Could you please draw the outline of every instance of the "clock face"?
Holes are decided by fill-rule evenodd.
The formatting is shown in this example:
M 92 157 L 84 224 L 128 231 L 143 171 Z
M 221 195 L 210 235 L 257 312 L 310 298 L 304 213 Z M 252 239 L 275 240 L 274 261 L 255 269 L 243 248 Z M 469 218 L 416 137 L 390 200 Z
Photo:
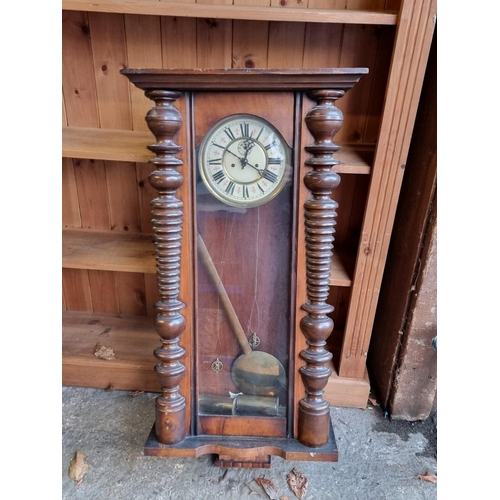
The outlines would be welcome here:
M 286 182 L 290 159 L 289 149 L 284 139 L 275 127 L 265 120 L 253 115 L 239 114 L 230 116 L 216 123 L 205 136 L 200 146 L 198 161 L 202 179 L 209 190 L 214 196 L 227 205 L 238 207 L 255 207 L 263 204 L 274 198 L 282 189 Z

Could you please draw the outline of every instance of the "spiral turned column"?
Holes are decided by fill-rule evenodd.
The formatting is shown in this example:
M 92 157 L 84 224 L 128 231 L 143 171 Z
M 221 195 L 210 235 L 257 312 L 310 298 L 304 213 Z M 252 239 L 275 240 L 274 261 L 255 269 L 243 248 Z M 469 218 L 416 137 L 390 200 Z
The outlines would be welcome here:
M 177 170 L 184 162 L 175 156 L 183 150 L 173 140 L 180 129 L 183 121 L 180 113 L 174 106 L 175 101 L 181 96 L 180 92 L 161 90 L 146 91 L 146 96 L 154 101 L 156 106 L 147 113 L 146 120 L 149 128 L 156 138 L 156 143 L 148 147 L 157 156 L 149 161 L 157 168 L 149 176 L 150 185 L 158 192 L 158 197 L 152 200 L 151 209 L 156 255 L 158 285 L 160 298 L 155 304 L 155 308 L 158 312 L 155 323 L 155 328 L 163 344 L 153 352 L 159 363 L 155 368 L 161 387 L 162 393 L 156 400 L 155 432 L 158 441 L 165 444 L 175 444 L 185 439 L 186 400 L 180 393 L 180 384 L 186 370 L 183 362 L 186 352 L 179 344 L 181 335 L 185 328 L 185 318 L 180 312 L 186 305 L 179 300 L 180 281 L 181 241 L 183 210 L 183 203 L 175 196 L 183 181 L 183 175 Z
M 318 447 L 327 444 L 329 437 L 329 403 L 322 397 L 332 370 L 327 366 L 333 355 L 325 349 L 326 341 L 333 329 L 333 321 L 327 315 L 335 309 L 326 303 L 328 297 L 336 211 L 338 204 L 331 199 L 331 191 L 340 184 L 340 176 L 331 168 L 340 162 L 333 158 L 333 154 L 341 148 L 331 141 L 342 125 L 343 119 L 342 113 L 335 105 L 336 100 L 344 95 L 344 90 L 316 90 L 306 94 L 317 103 L 306 115 L 305 122 L 315 141 L 304 149 L 313 155 L 304 164 L 314 169 L 305 175 L 304 182 L 313 196 L 304 203 L 306 258 L 306 273 L 308 302 L 300 307 L 308 313 L 300 322 L 300 328 L 306 339 L 307 348 L 298 355 L 306 364 L 299 369 L 305 388 L 306 395 L 299 403 L 298 428 L 298 438 L 301 443 L 310 447 Z

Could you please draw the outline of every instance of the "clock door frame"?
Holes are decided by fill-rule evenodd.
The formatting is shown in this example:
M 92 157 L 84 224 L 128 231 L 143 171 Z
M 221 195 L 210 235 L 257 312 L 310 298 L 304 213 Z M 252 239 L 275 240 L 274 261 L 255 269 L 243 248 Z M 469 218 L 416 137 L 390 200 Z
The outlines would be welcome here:
M 298 168 L 299 162 L 297 141 L 300 124 L 301 94 L 293 92 L 210 92 L 189 92 L 191 114 L 187 126 L 193 130 L 192 158 L 197 158 L 190 167 L 192 180 L 196 178 L 198 148 L 206 134 L 214 124 L 230 115 L 250 114 L 266 120 L 278 130 L 292 151 L 291 158 L 291 185 L 287 188 L 290 193 L 289 204 L 290 208 L 289 221 L 291 227 L 288 241 L 289 265 L 280 261 L 279 256 L 267 265 L 278 267 L 289 276 L 287 299 L 281 301 L 277 309 L 286 308 L 288 325 L 282 325 L 273 317 L 274 325 L 270 330 L 278 332 L 277 338 L 281 337 L 280 346 L 269 345 L 271 340 L 266 337 L 266 317 L 260 307 L 263 336 L 263 342 L 260 349 L 275 357 L 286 366 L 287 390 L 286 401 L 281 404 L 287 411 L 286 416 L 203 415 L 199 412 L 197 403 L 201 395 L 200 385 L 209 377 L 215 385 L 218 379 L 224 377 L 229 378 L 229 364 L 241 354 L 241 349 L 236 349 L 230 358 L 224 360 L 222 373 L 213 374 L 209 368 L 210 360 L 205 356 L 194 355 L 193 379 L 197 394 L 192 405 L 194 429 L 193 433 L 197 435 L 216 435 L 270 437 L 291 437 L 293 433 L 293 390 L 289 390 L 294 386 L 294 341 L 295 310 L 297 221 L 295 216 L 297 208 L 298 188 Z M 194 344 L 197 355 L 204 349 L 200 346 L 202 329 L 200 322 L 201 312 L 195 310 L 194 321 Z M 196 186 L 192 185 L 193 212 L 186 217 L 194 226 L 193 233 L 198 234 L 197 220 L 204 215 L 198 214 Z M 195 279 L 195 308 L 199 303 L 199 292 L 196 288 L 200 271 L 195 253 L 192 254 Z M 248 209 L 252 211 L 258 210 L 269 215 L 269 207 L 277 207 L 278 200 L 274 199 L 262 206 Z M 227 333 L 223 338 L 224 345 L 238 347 L 233 336 L 227 334 L 228 329 L 220 328 Z M 219 253 L 212 242 L 210 253 L 219 262 Z M 220 235 L 208 234 L 209 240 L 221 241 Z M 208 247 L 211 243 L 203 236 Z M 272 289 L 266 289 L 267 293 L 272 294 Z M 212 231 L 218 230 L 215 224 Z M 226 209 L 231 213 L 232 207 Z M 278 316 L 276 309 L 273 315 Z M 236 386 L 232 391 L 237 392 Z

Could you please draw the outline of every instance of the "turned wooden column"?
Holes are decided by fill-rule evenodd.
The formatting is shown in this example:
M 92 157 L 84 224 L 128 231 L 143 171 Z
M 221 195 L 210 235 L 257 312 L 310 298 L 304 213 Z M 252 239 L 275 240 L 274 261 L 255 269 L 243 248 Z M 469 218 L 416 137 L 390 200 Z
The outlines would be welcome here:
M 156 255 L 158 284 L 160 300 L 154 304 L 158 312 L 155 323 L 156 331 L 161 339 L 162 345 L 153 352 L 159 363 L 155 368 L 163 394 L 156 399 L 155 433 L 159 442 L 166 444 L 178 443 L 185 438 L 186 400 L 180 393 L 180 383 L 186 371 L 183 360 L 187 352 L 179 344 L 181 335 L 185 328 L 185 318 L 180 312 L 186 305 L 179 300 L 180 281 L 181 239 L 183 212 L 183 203 L 175 196 L 183 181 L 183 175 L 177 170 L 183 163 L 177 156 L 183 149 L 173 141 L 182 125 L 182 116 L 174 106 L 175 101 L 181 96 L 180 92 L 161 90 L 149 90 L 144 94 L 157 104 L 147 113 L 146 120 L 149 128 L 156 138 L 156 143 L 148 147 L 157 156 L 149 161 L 157 168 L 149 176 L 150 185 L 158 192 L 158 197 L 152 200 L 151 209 Z
M 322 397 L 332 370 L 327 365 L 333 356 L 325 349 L 326 341 L 333 329 L 333 320 L 326 315 L 333 312 L 334 308 L 325 302 L 328 297 L 336 211 L 338 204 L 331 199 L 331 191 L 340 184 L 340 176 L 331 168 L 340 162 L 333 158 L 333 153 L 341 149 L 331 141 L 343 122 L 342 112 L 335 106 L 335 101 L 346 93 L 342 90 L 316 90 L 306 94 L 317 103 L 306 115 L 305 122 L 315 141 L 304 149 L 313 155 L 304 164 L 314 169 L 305 175 L 304 182 L 313 196 L 304 203 L 306 258 L 306 273 L 308 302 L 300 307 L 308 313 L 300 322 L 300 328 L 306 339 L 307 348 L 300 353 L 300 357 L 306 364 L 299 369 L 305 388 L 306 396 L 299 403 L 298 428 L 298 438 L 301 443 L 310 447 L 324 446 L 328 441 L 330 425 L 329 403 Z

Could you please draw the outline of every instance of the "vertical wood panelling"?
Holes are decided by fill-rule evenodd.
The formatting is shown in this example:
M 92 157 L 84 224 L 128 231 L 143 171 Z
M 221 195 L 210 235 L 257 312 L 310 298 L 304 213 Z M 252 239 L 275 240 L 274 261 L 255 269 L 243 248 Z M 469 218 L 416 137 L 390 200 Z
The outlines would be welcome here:
M 197 67 L 202 68 L 230 68 L 232 63 L 232 21 L 223 19 L 197 19 Z
M 93 127 L 100 127 L 97 105 L 97 98 L 89 28 L 88 17 L 87 13 L 63 11 L 62 16 L 62 79 L 64 100 L 68 125 L 72 126 Z M 93 311 L 93 306 L 88 270 L 63 269 L 62 273 L 63 291 L 67 309 L 74 310 Z M 64 176 L 69 176 L 69 183 L 73 182 L 70 177 L 74 176 L 74 186 L 67 190 L 63 190 L 63 197 L 64 208 L 72 206 L 73 217 L 78 205 L 81 214 L 80 225 L 86 225 L 90 216 L 88 209 L 88 198 L 81 196 L 86 184 L 79 183 L 80 160 L 75 160 Z M 77 225 L 74 218 L 71 223 L 72 228 Z M 98 213 L 94 217 L 101 217 Z
M 305 23 L 293 22 L 270 22 L 269 37 L 268 60 L 268 68 L 301 68 L 303 59 L 305 32 Z
M 318 68 L 339 67 L 340 63 L 341 47 L 344 26 L 337 24 L 317 24 L 307 23 L 306 29 L 304 45 L 303 62 L 302 66 L 305 68 Z
M 99 160 L 91 160 L 79 159 L 74 161 L 74 166 L 77 190 L 81 216 L 81 224 L 83 228 L 98 229 L 110 229 L 110 223 L 108 201 L 106 186 L 106 175 L 103 161 Z
M 162 60 L 163 68 L 197 68 L 196 40 L 197 33 L 196 26 L 196 18 L 161 17 L 161 23 L 162 45 Z
M 128 60 L 128 67 L 137 68 L 162 68 L 161 35 L 160 18 L 155 16 L 144 16 L 124 15 L 127 56 Z M 145 131 L 149 130 L 145 121 L 146 114 L 151 108 L 151 101 L 145 97 L 144 92 L 133 85 L 123 76 L 119 75 L 122 79 L 127 80 L 129 87 L 131 102 L 132 125 L 134 130 L 138 130 Z M 152 143 L 154 142 L 152 135 Z
M 153 229 L 151 219 L 151 200 L 157 195 L 149 183 L 148 176 L 154 169 L 149 163 L 136 163 L 136 180 L 138 191 L 138 203 L 141 232 L 148 233 L 153 233 Z
M 339 186 L 334 191 L 332 198 L 339 204 L 337 211 L 336 224 L 334 228 L 334 247 L 341 246 L 345 244 L 347 237 L 349 233 L 350 219 L 352 207 L 352 201 L 355 194 L 357 175 L 348 175 L 346 174 L 341 176 L 341 181 Z
M 159 312 L 154 308 L 154 304 L 160 299 L 158 288 L 158 282 L 156 274 L 145 274 L 144 277 L 145 283 L 145 287 L 146 307 L 148 316 L 155 317 Z
M 74 163 L 82 227 L 92 229 L 107 230 L 111 228 L 109 201 L 107 191 L 107 178 L 104 161 L 98 160 L 89 160 L 79 159 L 73 161 Z M 97 271 L 80 271 L 87 273 L 88 286 L 94 312 L 105 312 L 118 313 L 116 293 L 116 280 L 115 273 L 110 272 L 97 274 Z M 108 292 L 113 297 L 107 297 Z
M 106 178 L 110 211 L 110 221 L 112 230 L 122 231 L 141 232 L 138 195 L 137 191 L 136 168 L 134 163 L 127 162 L 105 161 L 106 171 Z
M 351 201 L 351 209 L 348 233 L 344 239 L 346 250 L 352 251 L 353 258 L 355 256 L 359 242 L 361 230 L 368 194 L 369 184 L 370 180 L 368 176 L 360 175 L 356 176 L 356 185 L 353 198 Z
M 336 139 L 340 142 L 354 143 L 362 142 L 366 125 L 368 113 L 367 112 L 371 97 L 374 84 L 385 86 L 385 82 L 378 82 L 374 77 L 374 70 L 376 66 L 380 34 L 380 28 L 376 26 L 354 25 L 345 25 L 343 35 L 340 67 L 369 67 L 369 74 L 364 77 L 355 88 L 349 91 L 346 96 L 339 101 L 339 107 L 344 113 L 344 123 Z M 346 9 L 360 9 L 375 10 L 383 8 L 385 0 L 347 0 Z
M 63 285 L 64 296 L 68 310 L 79 311 L 93 311 L 93 307 L 88 272 L 87 270 L 71 269 L 62 269 Z
M 92 295 L 93 307 L 95 312 L 108 313 L 118 313 L 119 309 L 118 296 L 116 286 L 116 273 L 107 271 L 101 271 L 89 270 L 88 273 L 90 287 Z
M 400 9 L 402 0 L 386 0 L 385 5 L 385 10 L 392 10 L 397 11 Z
M 66 108 L 64 97 L 64 92 L 62 95 L 62 126 L 64 127 L 68 125 L 68 122 Z
M 340 67 L 369 67 L 369 73 L 360 81 L 358 85 L 347 93 L 339 102 L 339 108 L 343 111 L 345 119 L 342 127 L 337 137 L 337 141 L 351 143 L 361 142 L 363 137 L 367 118 L 367 111 L 370 100 L 374 79 L 373 72 L 376 64 L 379 39 L 379 32 L 377 27 L 371 26 L 346 25 L 344 29 L 340 62 Z
M 128 82 L 118 71 L 127 65 L 124 20 L 123 15 L 117 14 L 89 13 L 94 70 L 95 74 L 100 122 L 102 128 L 122 129 L 132 130 L 132 117 L 130 103 L 130 92 Z
M 69 126 L 99 127 L 94 70 L 90 40 L 90 31 L 87 13 L 63 11 L 62 16 L 62 86 L 68 122 Z
M 90 13 L 89 17 L 98 101 L 98 105 L 101 127 L 127 130 L 132 129 L 132 114 L 129 82 L 119 73 L 120 69 L 128 65 L 124 15 L 118 14 Z M 107 204 L 109 208 L 109 217 L 108 228 L 120 231 L 140 231 L 140 219 L 138 211 L 138 199 L 135 164 L 131 163 L 109 161 L 104 163 L 106 181 L 103 186 L 107 196 Z M 136 273 L 109 273 L 100 275 L 99 280 L 92 280 L 91 285 L 95 310 L 99 306 L 99 312 L 106 312 L 100 308 L 109 310 L 110 304 L 100 302 L 97 298 L 102 296 L 101 291 L 104 288 L 110 291 L 118 289 L 119 311 L 124 314 L 144 314 L 145 309 L 141 305 L 141 301 L 136 297 L 141 297 L 144 303 L 144 277 Z M 113 305 L 118 301 L 113 300 Z
M 261 21 L 233 21 L 233 37 L 232 60 L 232 67 L 237 68 L 267 68 L 268 52 L 269 22 Z
M 139 273 L 119 272 L 121 273 L 116 273 L 119 305 L 121 314 L 129 314 L 133 315 L 146 316 L 147 314 L 145 291 L 144 275 Z
M 77 188 L 72 158 L 62 158 L 62 223 L 63 227 L 81 227 L 80 208 L 79 210 Z

